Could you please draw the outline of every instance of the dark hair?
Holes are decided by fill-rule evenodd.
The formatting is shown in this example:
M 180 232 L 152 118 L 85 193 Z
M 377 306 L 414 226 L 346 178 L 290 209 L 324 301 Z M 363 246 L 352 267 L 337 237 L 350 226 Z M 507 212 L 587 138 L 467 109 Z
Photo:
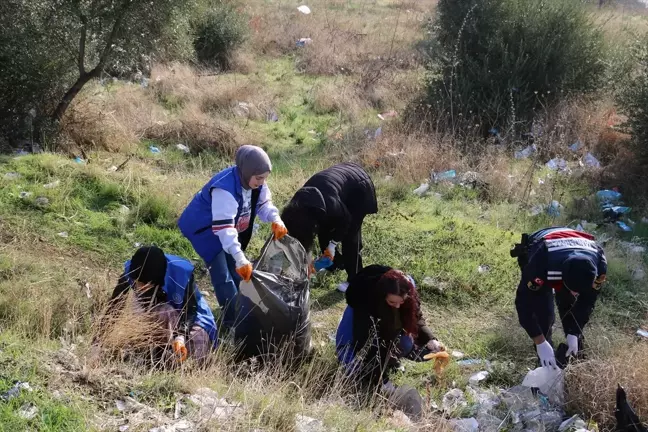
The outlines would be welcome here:
M 289 235 L 299 241 L 306 251 L 310 252 L 313 246 L 315 236 L 317 229 L 317 221 L 313 216 L 308 207 L 302 206 L 297 202 L 292 201 L 282 210 L 281 218 L 287 228 Z
M 148 247 L 142 247 L 138 249 L 131 259 L 130 265 L 128 271 L 128 276 L 132 279 L 144 283 L 151 283 L 156 286 L 163 286 L 164 284 L 167 267 L 167 261 L 164 253 L 160 248 L 153 246 Z
M 404 330 L 416 338 L 418 335 L 418 321 L 417 316 L 419 305 L 419 299 L 417 291 L 415 287 L 408 277 L 401 270 L 391 269 L 384 274 L 378 282 L 377 286 L 383 297 L 386 298 L 388 294 L 396 295 L 404 298 L 404 302 L 400 308 L 400 317 Z

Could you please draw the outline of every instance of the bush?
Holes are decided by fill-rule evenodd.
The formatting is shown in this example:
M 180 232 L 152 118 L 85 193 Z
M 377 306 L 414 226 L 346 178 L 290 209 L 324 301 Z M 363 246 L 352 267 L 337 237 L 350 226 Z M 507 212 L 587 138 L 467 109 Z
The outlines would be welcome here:
M 639 158 L 638 162 L 642 166 L 648 165 L 648 55 L 648 39 L 645 39 L 637 43 L 632 51 L 632 57 L 636 64 L 635 70 L 632 76 L 621 91 L 619 96 L 618 101 L 624 114 L 628 116 L 628 120 L 626 124 L 632 134 L 632 141 L 634 145 L 636 154 Z
M 228 4 L 221 2 L 215 2 L 204 15 L 197 18 L 194 24 L 195 39 L 194 46 L 198 60 L 205 65 L 225 69 L 230 67 L 233 52 L 247 39 L 247 25 L 242 15 Z
M 446 118 L 455 126 L 473 126 L 478 123 L 484 131 L 492 127 L 502 128 L 532 120 L 535 110 L 548 107 L 569 95 L 595 90 L 604 73 L 602 31 L 592 21 L 579 0 L 486 0 L 478 2 L 471 0 L 439 0 L 436 18 L 430 30 L 431 37 L 427 44 L 427 51 L 431 60 L 429 70 L 431 78 L 428 87 L 428 104 L 434 107 L 433 112 Z

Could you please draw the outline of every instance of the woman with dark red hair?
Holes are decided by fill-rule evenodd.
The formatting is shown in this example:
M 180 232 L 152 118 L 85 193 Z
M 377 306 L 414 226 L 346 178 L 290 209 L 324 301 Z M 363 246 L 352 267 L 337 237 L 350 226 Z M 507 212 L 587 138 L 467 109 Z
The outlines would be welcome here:
M 339 361 L 345 366 L 350 374 L 362 384 L 374 387 L 378 387 L 390 397 L 397 390 L 389 380 L 389 372 L 397 366 L 401 357 L 419 361 L 427 353 L 440 351 L 446 349 L 436 339 L 426 324 L 421 311 L 420 302 L 413 279 L 399 270 L 379 265 L 370 265 L 351 278 L 346 294 L 347 306 L 337 330 L 336 339 L 336 349 Z

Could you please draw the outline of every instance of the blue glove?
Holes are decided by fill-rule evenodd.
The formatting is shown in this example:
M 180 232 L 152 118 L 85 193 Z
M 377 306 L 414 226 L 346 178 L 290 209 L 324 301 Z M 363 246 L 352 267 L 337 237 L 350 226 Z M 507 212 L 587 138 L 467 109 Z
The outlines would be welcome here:
M 314 262 L 314 266 L 317 273 L 321 270 L 326 269 L 332 266 L 333 262 L 329 257 L 325 256 L 321 256 L 320 258 L 315 261 Z

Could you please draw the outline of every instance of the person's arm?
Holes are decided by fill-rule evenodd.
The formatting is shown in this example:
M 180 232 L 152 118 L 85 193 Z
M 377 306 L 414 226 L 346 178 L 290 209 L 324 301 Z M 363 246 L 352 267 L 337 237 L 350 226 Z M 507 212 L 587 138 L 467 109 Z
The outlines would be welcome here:
M 271 192 L 267 184 L 262 187 L 257 205 L 257 214 L 259 218 L 262 222 L 274 222 L 279 223 L 283 225 L 280 215 L 279 211 L 273 203 L 272 200 L 272 196 Z
M 523 270 L 521 279 L 517 289 L 515 303 L 520 325 L 522 326 L 529 336 L 537 345 L 545 341 L 545 338 L 542 330 L 535 316 L 548 316 L 553 312 L 547 308 L 550 304 L 544 301 L 539 301 L 541 295 L 547 295 L 547 290 L 551 289 L 547 280 L 546 275 L 547 252 L 545 247 L 541 246 L 529 259 L 528 263 Z
M 211 190 L 212 206 L 212 233 L 218 237 L 225 252 L 231 255 L 235 259 L 237 268 L 249 263 L 246 258 L 241 248 L 241 245 L 238 239 L 238 233 L 235 224 L 235 219 L 238 212 L 238 203 L 234 197 L 228 192 L 222 189 L 216 188 Z
M 422 310 L 419 303 L 417 311 L 418 330 L 419 330 L 418 336 L 416 341 L 418 346 L 424 346 L 429 342 L 436 339 L 436 338 L 431 330 L 427 325 L 425 317 L 423 315 Z
M 198 301 L 198 297 L 196 292 L 198 288 L 195 283 L 193 273 L 185 289 L 185 294 L 182 311 L 177 328 L 177 333 L 188 338 L 191 331 L 195 323 L 197 317 Z

